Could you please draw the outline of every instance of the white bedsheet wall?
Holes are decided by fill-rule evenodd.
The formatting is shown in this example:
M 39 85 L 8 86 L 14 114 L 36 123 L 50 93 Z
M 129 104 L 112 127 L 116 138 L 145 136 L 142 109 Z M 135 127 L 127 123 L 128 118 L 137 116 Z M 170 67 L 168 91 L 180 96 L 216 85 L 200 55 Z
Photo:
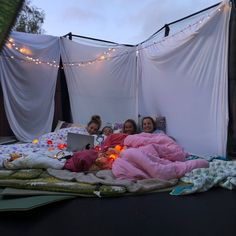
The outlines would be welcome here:
M 107 122 L 121 122 L 129 118 L 137 119 L 137 85 L 135 47 L 116 46 L 110 47 L 106 46 L 97 46 L 79 43 L 63 38 L 61 40 L 61 54 L 68 87 L 70 101 L 73 121 L 85 124 L 89 121 L 90 117 L 94 114 L 100 115 L 104 125 Z M 110 56 L 110 59 L 100 59 L 101 55 L 106 58 Z
M 12 130 L 17 138 L 22 141 L 29 142 L 43 134 L 51 131 L 54 112 L 54 98 L 60 53 L 59 48 L 59 38 L 54 36 L 30 34 L 17 32 L 13 32 L 10 37 L 13 41 L 2 49 L 0 60 L 0 82 L 2 87 L 4 99 L 4 105 L 8 121 Z M 28 54 L 30 58 L 26 58 Z M 46 63 L 52 63 L 50 65 Z
M 140 71 L 139 113 L 143 115 L 153 114 L 157 114 L 166 116 L 167 122 L 167 130 L 168 134 L 176 138 L 179 143 L 188 151 L 194 154 L 205 156 L 214 155 L 226 155 L 227 132 L 228 118 L 228 99 L 227 82 L 228 34 L 230 13 L 230 9 L 226 0 L 226 5 L 223 3 L 195 24 L 176 34 L 154 43 L 147 42 L 143 45 L 139 45 L 139 73 Z

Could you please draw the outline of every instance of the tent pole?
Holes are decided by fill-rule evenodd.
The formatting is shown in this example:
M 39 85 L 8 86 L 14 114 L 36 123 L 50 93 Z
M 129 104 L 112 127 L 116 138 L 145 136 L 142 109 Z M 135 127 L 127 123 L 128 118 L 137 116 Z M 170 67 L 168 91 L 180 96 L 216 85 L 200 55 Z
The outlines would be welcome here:
M 236 5 L 236 1 L 232 0 L 232 6 L 229 29 L 229 40 L 228 71 L 228 86 L 229 114 L 228 135 L 227 149 L 227 153 L 230 159 L 231 158 L 236 158 L 236 70 L 235 66 L 236 62 Z

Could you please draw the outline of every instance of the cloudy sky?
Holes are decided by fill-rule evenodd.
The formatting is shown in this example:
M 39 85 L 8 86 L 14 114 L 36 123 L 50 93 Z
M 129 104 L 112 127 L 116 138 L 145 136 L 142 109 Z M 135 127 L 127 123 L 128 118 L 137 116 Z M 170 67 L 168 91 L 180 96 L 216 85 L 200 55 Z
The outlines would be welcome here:
M 62 36 L 70 32 L 77 35 L 85 36 L 95 38 L 102 39 L 119 43 L 130 44 L 135 44 L 141 42 L 146 39 L 166 24 L 174 21 L 201 10 L 220 2 L 219 0 L 177 0 L 179 1 L 168 0 L 87 0 L 31 0 L 31 5 L 45 11 L 45 22 L 42 28 L 44 29 L 46 34 L 57 36 Z

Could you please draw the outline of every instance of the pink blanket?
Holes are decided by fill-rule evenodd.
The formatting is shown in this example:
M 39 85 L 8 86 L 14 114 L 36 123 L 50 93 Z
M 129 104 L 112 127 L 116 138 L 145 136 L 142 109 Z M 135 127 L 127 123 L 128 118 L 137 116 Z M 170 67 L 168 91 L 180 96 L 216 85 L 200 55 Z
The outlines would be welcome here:
M 173 139 L 162 133 L 156 134 L 142 133 L 140 134 L 130 135 L 125 138 L 124 143 L 128 148 L 121 153 L 120 157 L 115 160 L 112 167 L 112 171 L 115 176 L 120 179 L 130 179 L 134 180 L 150 178 L 157 178 L 165 180 L 173 179 L 182 177 L 186 173 L 196 168 L 207 168 L 209 165 L 208 161 L 201 159 L 194 160 L 190 160 L 186 161 L 187 154 L 180 145 L 177 144 Z

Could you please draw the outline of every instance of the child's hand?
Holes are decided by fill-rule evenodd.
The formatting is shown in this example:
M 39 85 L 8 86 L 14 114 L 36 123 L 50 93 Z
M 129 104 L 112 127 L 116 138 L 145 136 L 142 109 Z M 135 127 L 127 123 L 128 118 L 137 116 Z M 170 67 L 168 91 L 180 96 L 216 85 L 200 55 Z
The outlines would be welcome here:
M 9 161 L 13 161 L 23 156 L 22 155 L 21 153 L 13 153 L 9 154 L 10 156 L 10 157 Z

